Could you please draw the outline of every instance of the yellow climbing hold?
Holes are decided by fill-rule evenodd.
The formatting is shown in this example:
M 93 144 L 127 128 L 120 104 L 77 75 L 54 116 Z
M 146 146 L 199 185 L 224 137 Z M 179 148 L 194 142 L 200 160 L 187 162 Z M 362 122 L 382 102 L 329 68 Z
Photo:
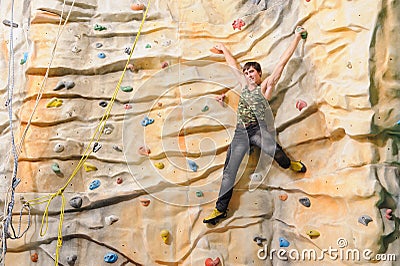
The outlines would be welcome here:
M 97 167 L 89 163 L 85 162 L 84 165 L 83 165 L 86 172 L 95 171 L 97 170 Z
M 162 230 L 160 234 L 162 239 L 163 239 L 163 242 L 166 243 L 168 242 L 169 232 L 169 231 L 165 229 L 163 230 Z
M 320 235 L 320 233 L 318 231 L 314 230 L 309 230 L 308 232 L 307 230 L 307 235 L 311 237 L 311 238 L 315 237 L 319 237 Z
M 63 100 L 55 98 L 53 98 L 46 104 L 46 108 L 58 107 L 62 105 L 63 101 Z
M 156 163 L 154 164 L 156 168 L 157 167 L 159 169 L 163 169 L 164 168 L 164 164 L 161 162 Z

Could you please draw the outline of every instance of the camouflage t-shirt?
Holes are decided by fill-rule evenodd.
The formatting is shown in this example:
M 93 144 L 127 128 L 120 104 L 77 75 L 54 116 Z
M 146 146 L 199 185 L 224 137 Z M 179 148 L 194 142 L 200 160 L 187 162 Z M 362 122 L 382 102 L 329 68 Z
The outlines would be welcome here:
M 269 105 L 267 101 L 263 95 L 261 91 L 261 87 L 257 86 L 254 90 L 250 91 L 247 86 L 245 86 L 240 97 L 237 111 L 238 117 L 238 123 L 242 123 L 245 125 L 252 123 L 258 123 L 258 120 L 265 120 L 266 109 L 267 109 Z

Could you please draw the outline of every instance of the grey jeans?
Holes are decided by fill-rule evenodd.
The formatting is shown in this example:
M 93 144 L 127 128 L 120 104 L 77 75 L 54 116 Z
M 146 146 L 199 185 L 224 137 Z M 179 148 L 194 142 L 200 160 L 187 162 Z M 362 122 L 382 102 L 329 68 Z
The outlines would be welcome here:
M 290 167 L 290 160 L 284 152 L 279 144 L 277 144 L 273 135 L 269 133 L 265 124 L 260 122 L 261 126 L 257 123 L 244 128 L 243 124 L 238 124 L 235 130 L 233 139 L 228 149 L 223 172 L 223 176 L 218 198 L 216 205 L 217 210 L 221 212 L 226 212 L 230 199 L 231 199 L 237 173 L 240 165 L 246 153 L 249 149 L 251 144 L 260 147 L 263 152 L 274 158 L 280 166 L 286 169 Z

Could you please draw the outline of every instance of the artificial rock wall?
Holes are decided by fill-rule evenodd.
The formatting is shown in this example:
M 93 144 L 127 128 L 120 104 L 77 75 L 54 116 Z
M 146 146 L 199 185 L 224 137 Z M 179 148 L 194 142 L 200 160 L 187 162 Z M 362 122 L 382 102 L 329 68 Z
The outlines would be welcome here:
M 260 247 L 252 238 L 259 235 L 268 249 L 280 249 L 280 237 L 291 243 L 286 249 L 314 249 L 319 252 L 330 247 L 338 248 L 338 238 L 344 238 L 348 248 L 399 255 L 399 125 L 399 47 L 400 3 L 391 0 L 345 1 L 314 0 L 306 1 L 234 1 L 220 0 L 198 1 L 152 1 L 147 18 L 130 62 L 134 66 L 124 74 L 119 90 L 99 142 L 103 146 L 96 153 L 92 152 L 86 161 L 96 168 L 77 168 L 81 156 L 95 144 L 91 140 L 118 84 L 128 58 L 126 50 L 135 40 L 144 11 L 132 11 L 130 1 L 75 1 L 70 15 L 71 2 L 34 0 L 14 3 L 14 19 L 19 28 L 14 28 L 14 66 L 13 123 L 18 145 L 34 109 L 38 94 L 44 88 L 19 155 L 18 177 L 23 181 L 17 187 L 14 223 L 18 222 L 20 208 L 24 201 L 55 193 L 73 176 L 64 193 L 66 201 L 60 265 L 108 265 L 103 257 L 111 251 L 119 256 L 114 265 L 204 265 L 207 258 L 220 258 L 221 265 L 348 265 L 373 263 L 365 261 L 356 262 L 325 258 L 323 262 L 270 259 L 261 260 L 257 255 Z M 218 193 L 225 156 L 235 125 L 235 110 L 240 86 L 224 63 L 223 56 L 211 53 L 210 49 L 216 41 L 225 43 L 240 63 L 257 60 L 263 65 L 264 78 L 274 67 L 293 37 L 292 32 L 299 23 L 308 30 L 308 39 L 301 42 L 287 66 L 270 103 L 275 116 L 277 138 L 292 159 L 300 159 L 308 166 L 307 174 L 297 174 L 273 164 L 262 181 L 248 178 L 256 167 L 259 149 L 245 158 L 230 206 L 228 217 L 215 226 L 205 226 L 201 220 L 212 211 Z M 39 234 L 46 203 L 32 206 L 32 224 L 26 235 L 18 240 L 8 240 L 7 265 L 54 265 L 61 200 L 59 196 L 50 203 L 48 229 L 44 237 Z M 12 178 L 10 131 L 6 107 L 2 104 L 1 120 L 2 185 L 2 205 Z M 4 104 L 7 98 L 10 28 L 3 24 L 1 28 L 1 87 Z M 11 18 L 11 1 L 2 1 L 0 20 Z M 232 29 L 232 22 L 240 18 L 247 24 L 240 29 Z M 213 98 L 226 92 L 225 104 L 221 105 Z M 372 219 L 367 226 L 357 221 L 366 214 Z M 298 100 L 306 101 L 307 107 L 299 111 L 295 106 Z M 149 157 L 138 153 L 141 146 L 151 149 Z M 310 207 L 303 206 L 298 200 L 305 197 L 311 201 Z M 61 105 L 46 107 L 53 98 L 60 100 Z M 146 116 L 155 121 L 145 127 L 141 124 Z M 71 206 L 71 198 L 80 198 L 83 203 Z M 169 236 L 165 243 L 159 234 L 168 230 Z M 320 232 L 318 237 L 309 237 L 310 230 Z M 375 262 L 379 265 L 396 265 L 396 262 Z M 199 169 L 193 171 L 188 162 L 195 162 Z M 60 81 L 75 85 L 57 87 Z M 384 217 L 388 209 L 392 210 L 391 219 Z M 66 24 L 58 26 L 61 13 Z M 36 263 L 31 260 L 33 254 L 39 255 Z

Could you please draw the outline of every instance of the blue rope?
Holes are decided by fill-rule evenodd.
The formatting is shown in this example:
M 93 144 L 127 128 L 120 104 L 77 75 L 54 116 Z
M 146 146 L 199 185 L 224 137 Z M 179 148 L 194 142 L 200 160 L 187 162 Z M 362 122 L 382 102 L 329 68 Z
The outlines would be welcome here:
M 21 180 L 17 178 L 18 164 L 18 154 L 16 148 L 14 135 L 13 128 L 13 112 L 12 108 L 13 100 L 13 94 L 15 81 L 14 79 L 15 75 L 14 70 L 14 56 L 13 33 L 13 27 L 10 27 L 10 54 L 8 74 L 7 95 L 6 105 L 8 109 L 9 122 L 10 128 L 11 139 L 13 159 L 14 159 L 13 164 L 12 182 L 11 189 L 11 197 L 7 210 L 7 215 L 4 221 L 2 239 L 2 257 L 1 259 L 4 264 L 5 255 L 7 251 L 7 238 L 16 239 L 21 238 L 30 227 L 30 209 L 29 205 L 24 204 L 20 212 L 19 226 L 18 230 L 18 234 L 15 233 L 15 230 L 12 224 L 12 213 L 15 202 L 15 190 Z M 28 225 L 25 231 L 20 235 L 21 229 L 22 212 L 24 209 L 28 209 Z M 11 25 L 13 25 L 14 1 L 12 0 L 11 5 Z M 11 226 L 13 232 L 13 236 L 9 232 L 9 227 Z

